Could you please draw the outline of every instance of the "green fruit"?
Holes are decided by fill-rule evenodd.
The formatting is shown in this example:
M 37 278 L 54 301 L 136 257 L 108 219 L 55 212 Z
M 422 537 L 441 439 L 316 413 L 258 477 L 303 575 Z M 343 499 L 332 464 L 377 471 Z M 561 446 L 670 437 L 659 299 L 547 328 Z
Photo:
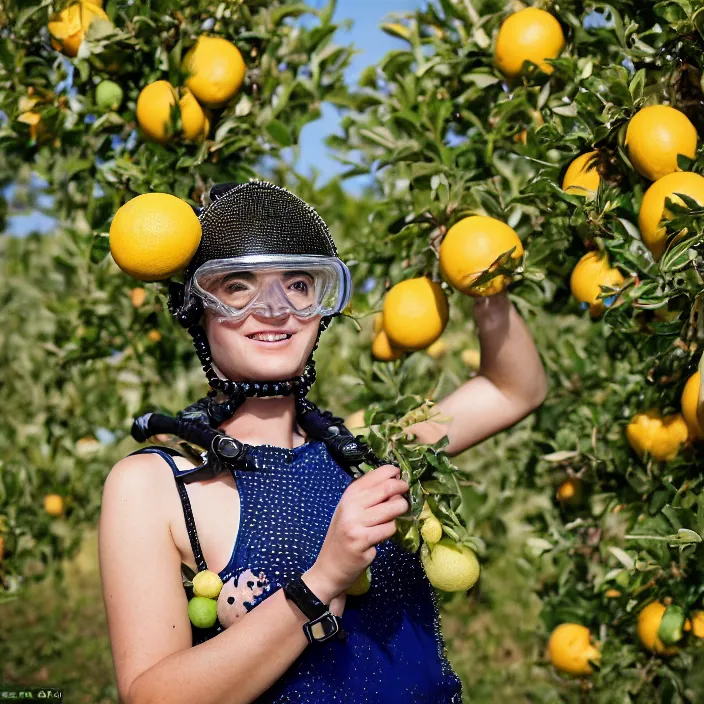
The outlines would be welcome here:
M 682 639 L 683 635 L 683 628 L 685 621 L 685 615 L 681 606 L 672 604 L 664 611 L 660 624 L 657 635 L 664 644 L 669 645 L 673 645 Z
M 353 584 L 350 585 L 346 591 L 348 595 L 358 596 L 364 594 L 370 589 L 371 581 L 371 569 L 369 565 L 364 572 L 360 574 Z
M 191 623 L 198 628 L 210 628 L 215 624 L 217 617 L 217 604 L 216 600 L 208 598 L 196 596 L 189 601 L 188 608 L 188 613 Z
M 95 100 L 98 107 L 104 110 L 118 110 L 123 100 L 124 95 L 122 87 L 115 82 L 108 80 L 103 80 L 97 87 L 95 93 Z
M 203 570 L 195 575 L 192 581 L 193 585 L 194 596 L 204 597 L 216 600 L 223 586 L 222 580 L 220 579 L 219 575 L 209 570 Z

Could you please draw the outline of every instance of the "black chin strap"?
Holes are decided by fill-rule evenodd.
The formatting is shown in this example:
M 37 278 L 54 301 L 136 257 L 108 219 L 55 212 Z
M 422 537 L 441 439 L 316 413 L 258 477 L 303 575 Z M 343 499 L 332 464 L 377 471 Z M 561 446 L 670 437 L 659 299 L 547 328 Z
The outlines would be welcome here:
M 332 316 L 322 317 L 315 343 L 302 375 L 292 379 L 279 381 L 239 382 L 220 378 L 212 368 L 212 356 L 205 331 L 199 322 L 204 310 L 197 299 L 187 308 L 183 306 L 183 285 L 169 282 L 170 310 L 192 336 L 197 354 L 213 391 L 178 413 L 175 418 L 167 415 L 148 413 L 134 420 L 131 434 L 137 442 L 145 442 L 151 436 L 161 433 L 174 435 L 205 449 L 203 465 L 183 471 L 182 480 L 189 482 L 215 476 L 230 466 L 251 470 L 258 468 L 252 447 L 227 435 L 218 428 L 235 413 L 248 397 L 286 396 L 295 393 L 296 420 L 308 436 L 324 442 L 334 460 L 355 478 L 360 474 L 351 470 L 363 461 L 377 468 L 386 462 L 377 456 L 359 436 L 355 436 L 344 426 L 343 419 L 321 410 L 306 397 L 316 378 L 315 364 L 313 355 L 318 346 L 321 334 L 330 324 Z M 224 402 L 216 402 L 218 389 L 228 397 Z

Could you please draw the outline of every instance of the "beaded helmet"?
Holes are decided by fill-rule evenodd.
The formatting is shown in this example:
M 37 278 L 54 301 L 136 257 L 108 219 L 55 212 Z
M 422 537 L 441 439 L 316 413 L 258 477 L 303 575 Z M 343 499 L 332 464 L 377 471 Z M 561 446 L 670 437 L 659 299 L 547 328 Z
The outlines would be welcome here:
M 340 434 L 352 437 L 340 418 L 333 417 L 329 411 L 321 412 L 306 396 L 316 378 L 314 356 L 321 334 L 341 311 L 321 317 L 316 341 L 302 374 L 298 377 L 274 381 L 250 380 L 243 382 L 220 377 L 213 368 L 211 351 L 202 321 L 204 308 L 199 297 L 188 296 L 189 285 L 198 269 L 207 262 L 251 255 L 311 255 L 337 259 L 345 270 L 325 222 L 312 207 L 286 189 L 264 181 L 252 181 L 244 184 L 223 184 L 214 186 L 210 191 L 210 204 L 196 210 L 202 229 L 202 237 L 198 248 L 184 272 L 184 283 L 169 281 L 169 308 L 172 314 L 193 338 L 195 349 L 212 390 L 204 397 L 177 414 L 178 418 L 217 427 L 233 415 L 248 397 L 259 397 L 295 395 L 297 421 L 309 436 L 325 440 L 337 436 L 337 455 L 342 445 Z M 364 443 L 348 443 L 347 456 L 337 458 L 348 464 L 357 462 L 369 452 Z M 216 402 L 218 391 L 225 395 L 226 401 Z

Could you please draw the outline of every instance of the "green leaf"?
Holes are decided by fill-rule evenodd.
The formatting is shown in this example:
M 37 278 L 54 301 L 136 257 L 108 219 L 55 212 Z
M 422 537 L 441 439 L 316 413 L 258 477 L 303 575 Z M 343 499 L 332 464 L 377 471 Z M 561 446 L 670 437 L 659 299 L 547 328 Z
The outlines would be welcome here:
M 271 120 L 265 127 L 266 130 L 276 143 L 283 147 L 291 146 L 293 139 L 288 129 L 284 124 L 284 123 L 278 120 Z

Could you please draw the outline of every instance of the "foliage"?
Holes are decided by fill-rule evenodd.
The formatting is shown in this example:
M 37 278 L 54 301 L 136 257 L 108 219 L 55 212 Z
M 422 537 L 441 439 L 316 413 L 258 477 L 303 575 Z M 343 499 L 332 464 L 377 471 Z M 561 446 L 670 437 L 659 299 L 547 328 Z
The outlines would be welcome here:
M 506 470 L 506 483 L 545 498 L 528 516 L 532 533 L 525 539 L 525 557 L 537 572 L 545 637 L 558 624 L 569 620 L 587 625 L 603 645 L 602 670 L 582 685 L 599 701 L 695 701 L 703 653 L 700 640 L 689 636 L 679 656 L 657 662 L 639 645 L 635 630 L 636 613 L 652 599 L 670 599 L 688 612 L 702 608 L 703 501 L 700 444 L 689 442 L 671 463 L 636 456 L 627 442 L 624 428 L 633 414 L 655 406 L 664 413 L 679 411 L 683 384 L 696 370 L 702 342 L 702 210 L 693 199 L 670 209 L 676 216 L 667 224 L 668 250 L 658 263 L 641 240 L 636 219 L 648 182 L 631 167 L 624 141 L 628 120 L 644 105 L 667 102 L 684 112 L 703 136 L 702 89 L 703 11 L 687 1 L 587 3 L 572 0 L 536 3 L 559 19 L 568 42 L 549 77 L 531 65 L 518 79 L 506 80 L 493 65 L 493 46 L 501 21 L 523 4 L 475 0 L 440 0 L 382 27 L 407 43 L 364 72 L 354 96 L 355 108 L 342 119 L 343 134 L 328 139 L 351 175 L 376 174 L 379 205 L 353 245 L 366 253 L 357 274 L 375 286 L 354 302 L 361 314 L 378 310 L 385 292 L 400 280 L 424 274 L 440 282 L 438 248 L 449 227 L 467 214 L 484 214 L 503 220 L 517 230 L 527 251 L 509 296 L 531 326 L 550 377 L 550 391 L 519 454 L 520 461 Z M 365 363 L 355 407 L 366 408 L 373 402 L 384 412 L 411 394 L 437 402 L 448 390 L 441 379 L 457 371 L 461 343 L 451 344 L 428 390 L 426 355 L 418 352 L 394 363 Z M 606 314 L 593 322 L 570 294 L 569 272 L 589 249 L 604 249 L 626 278 L 621 289 L 604 291 Z M 594 200 L 562 192 L 561 182 L 566 166 L 579 154 L 596 149 L 601 184 Z M 566 477 L 579 477 L 588 492 L 582 504 L 561 505 L 551 496 Z M 443 283 L 451 304 L 451 337 L 460 326 L 469 329 L 467 299 Z M 457 461 L 464 479 L 482 476 L 470 458 Z M 693 161 L 680 157 L 680 168 L 702 172 L 702 148 Z M 492 543 L 479 524 L 476 535 Z M 506 524 L 505 513 L 497 512 L 494 520 Z M 617 586 L 619 598 L 604 595 Z

